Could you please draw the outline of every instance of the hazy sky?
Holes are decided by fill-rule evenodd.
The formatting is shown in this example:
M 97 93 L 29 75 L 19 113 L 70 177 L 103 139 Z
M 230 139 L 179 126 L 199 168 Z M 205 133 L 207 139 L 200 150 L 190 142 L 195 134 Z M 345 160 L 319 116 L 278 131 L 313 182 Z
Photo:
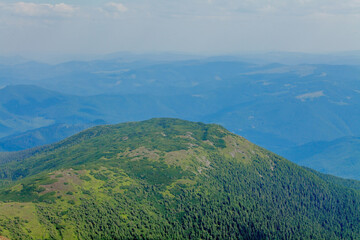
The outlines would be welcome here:
M 28 1 L 0 0 L 0 55 L 18 54 L 22 55 L 47 54 L 82 54 L 105 53 L 120 51 L 135 51 L 140 52 L 169 51 L 212 54 L 237 53 L 247 51 L 276 51 L 321 52 L 360 50 L 360 0 L 150 0 L 125 0 L 121 1 L 87 0 L 36 0 Z

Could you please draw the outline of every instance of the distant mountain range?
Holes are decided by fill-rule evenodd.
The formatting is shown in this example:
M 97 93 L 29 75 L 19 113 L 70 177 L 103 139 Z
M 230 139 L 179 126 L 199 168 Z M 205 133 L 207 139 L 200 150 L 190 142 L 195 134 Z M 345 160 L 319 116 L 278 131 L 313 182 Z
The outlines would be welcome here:
M 72 125 L 64 124 L 56 124 L 36 129 L 13 135 L 8 136 L 0 139 L 0 151 L 17 151 L 31 148 L 52 143 L 59 141 L 67 137 L 86 129 L 96 125 L 105 124 L 104 121 L 99 120 L 86 124 L 76 124 Z
M 255 145 L 217 125 L 162 118 L 144 121 L 94 127 L 55 144 L 29 151 L 12 153 L 5 158 L 0 153 L 0 234 L 10 239 L 360 239 L 360 182 L 341 179 L 303 168 L 281 157 Z
M 54 142 L 75 132 L 66 130 L 55 139 L 45 134 L 43 141 L 31 141 L 20 135 L 35 137 L 23 133 L 27 131 L 51 131 L 44 129 L 64 124 L 70 128 L 79 130 L 99 119 L 107 123 L 144 120 L 153 117 L 173 117 L 191 120 L 218 123 L 260 145 L 287 157 L 295 162 L 344 177 L 360 178 L 360 174 L 356 175 L 339 169 L 336 164 L 341 160 L 345 167 L 348 160 L 350 166 L 358 160 L 346 157 L 351 153 L 344 151 L 341 156 L 337 155 L 338 161 L 329 161 L 329 165 L 339 170 L 335 172 L 321 164 L 319 165 L 293 154 L 303 145 L 324 141 L 332 141 L 346 137 L 360 136 L 360 67 L 356 65 L 342 65 L 306 64 L 302 65 L 266 64 L 240 62 L 233 58 L 220 57 L 216 58 L 164 62 L 160 59 L 155 61 L 150 59 L 141 60 L 137 59 L 110 58 L 85 62 L 70 62 L 54 65 L 31 62 L 0 66 L 0 86 L 5 86 L 0 91 L 0 137 L 7 137 L 5 141 L 0 140 L 3 150 L 21 149 L 40 144 Z M 330 153 L 324 152 L 317 156 L 315 160 L 325 162 Z M 7 141 L 13 147 L 5 147 Z
M 301 165 L 316 169 L 320 171 L 339 176 L 343 176 L 348 178 L 359 179 L 360 157 L 360 137 L 344 137 L 331 141 L 313 142 L 291 148 L 282 153 L 283 156 Z

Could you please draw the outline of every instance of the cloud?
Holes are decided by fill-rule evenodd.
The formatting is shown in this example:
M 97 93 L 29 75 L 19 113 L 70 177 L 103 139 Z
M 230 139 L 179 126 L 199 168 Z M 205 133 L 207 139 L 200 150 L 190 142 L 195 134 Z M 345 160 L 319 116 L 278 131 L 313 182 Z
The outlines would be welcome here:
M 28 2 L 15 2 L 17 3 L 1 4 L 0 7 L 3 11 L 22 16 L 33 17 L 58 17 L 60 16 L 65 17 L 70 16 L 74 13 L 76 9 L 72 5 L 64 4 L 66 3 L 51 4 L 45 3 L 47 4 L 40 4 Z
M 107 7 L 119 12 L 124 12 L 128 11 L 128 8 L 122 4 L 120 3 L 110 2 L 106 4 Z
M 160 0 L 156 1 L 144 0 L 100 0 L 96 1 L 82 0 L 0 0 L 0 52 L 22 54 L 26 51 L 33 54 L 53 52 L 64 53 L 98 53 L 122 51 L 163 51 L 222 54 L 255 51 L 295 51 L 299 52 L 346 51 L 360 48 L 360 0 L 216 0 L 184 0 L 178 1 Z M 318 94 L 299 96 L 299 100 L 309 100 Z
M 123 13 L 127 12 L 128 10 L 128 8 L 124 5 L 121 3 L 110 2 L 106 4 L 105 5 L 105 6 L 100 9 L 100 11 L 106 14 L 106 15 L 116 17 Z

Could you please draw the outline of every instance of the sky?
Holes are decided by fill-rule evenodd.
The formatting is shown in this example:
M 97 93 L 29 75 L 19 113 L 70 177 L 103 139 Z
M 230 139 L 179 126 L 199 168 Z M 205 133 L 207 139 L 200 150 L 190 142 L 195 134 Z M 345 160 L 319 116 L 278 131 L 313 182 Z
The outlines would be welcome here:
M 0 0 L 0 55 L 18 55 L 25 56 L 67 54 L 73 55 L 82 54 L 103 54 L 122 51 L 133 52 L 173 52 L 197 54 L 235 54 L 245 52 L 260 52 L 279 51 L 316 53 L 360 50 L 360 0 L 150 0 L 124 0 L 120 1 L 94 0 L 34 0 L 30 1 Z

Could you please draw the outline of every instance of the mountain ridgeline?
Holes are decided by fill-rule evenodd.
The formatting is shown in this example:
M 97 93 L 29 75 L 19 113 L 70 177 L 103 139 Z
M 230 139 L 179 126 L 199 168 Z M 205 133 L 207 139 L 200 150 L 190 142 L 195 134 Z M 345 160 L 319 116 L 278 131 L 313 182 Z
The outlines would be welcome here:
M 177 119 L 151 119 L 151 120 L 93 127 L 58 143 L 31 150 L 0 155 L 0 235 L 12 239 L 360 239 L 360 199 L 358 182 L 333 177 L 300 167 L 281 157 L 255 145 L 217 125 L 185 121 Z

